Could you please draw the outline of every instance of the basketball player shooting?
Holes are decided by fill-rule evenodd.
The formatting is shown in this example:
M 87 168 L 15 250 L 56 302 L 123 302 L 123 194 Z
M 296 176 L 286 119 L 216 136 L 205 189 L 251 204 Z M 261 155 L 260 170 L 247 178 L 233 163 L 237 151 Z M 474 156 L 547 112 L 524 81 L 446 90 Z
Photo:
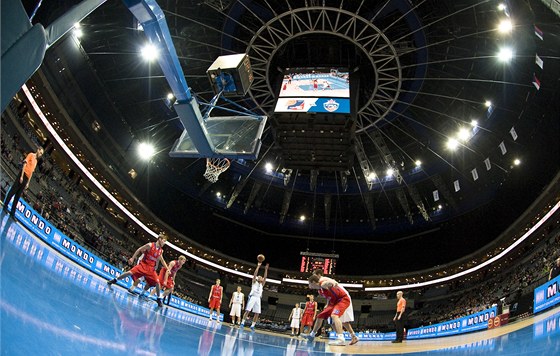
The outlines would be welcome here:
M 257 256 L 258 263 L 253 275 L 251 291 L 249 297 L 246 307 L 240 326 L 243 327 L 248 316 L 251 311 L 253 312 L 254 316 L 250 328 L 254 331 L 255 326 L 258 321 L 261 310 L 261 301 L 263 289 L 266 281 L 269 265 L 267 262 L 265 269 L 264 276 L 258 276 L 258 273 L 263 261 L 265 260 L 265 256 L 261 254 Z

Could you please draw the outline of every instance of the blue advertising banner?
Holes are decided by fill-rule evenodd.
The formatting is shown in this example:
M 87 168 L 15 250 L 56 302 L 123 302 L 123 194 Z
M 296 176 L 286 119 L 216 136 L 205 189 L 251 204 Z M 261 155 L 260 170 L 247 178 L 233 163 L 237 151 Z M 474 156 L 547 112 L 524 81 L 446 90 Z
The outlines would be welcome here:
M 489 321 L 496 317 L 497 311 L 496 306 L 483 311 L 460 318 L 445 322 L 419 328 L 409 329 L 406 334 L 406 339 L 419 339 L 461 334 L 479 330 L 487 329 Z M 383 333 L 373 333 L 361 332 L 356 334 L 361 341 L 382 341 L 393 340 L 397 337 L 395 332 Z M 336 339 L 336 332 L 329 332 L 329 339 Z M 345 332 L 344 335 L 347 340 L 351 339 L 350 335 Z
M 385 333 L 379 332 L 375 333 L 371 332 L 357 332 L 356 335 L 360 341 L 390 341 L 396 339 L 396 332 L 391 332 Z M 329 334 L 329 339 L 336 339 L 336 332 L 332 331 Z M 344 332 L 345 340 L 351 340 L 351 336 L 348 332 Z
M 492 308 L 481 311 L 477 313 L 445 322 L 423 327 L 408 330 L 407 335 L 407 339 L 416 339 L 436 337 L 461 334 L 473 331 L 488 329 L 488 322 L 494 318 L 497 314 L 497 307 L 492 307 Z
M 88 270 L 108 279 L 110 279 L 120 276 L 123 272 L 118 268 L 110 264 L 98 257 L 87 249 L 66 236 L 55 227 L 36 212 L 21 198 L 16 207 L 16 216 L 20 222 L 42 240 L 65 256 Z M 183 300 L 173 295 L 169 305 L 194 314 L 209 317 L 209 309 Z M 132 284 L 132 278 L 128 277 L 117 282 L 118 284 L 129 289 Z M 143 284 L 138 285 L 138 289 L 143 289 Z M 220 314 L 220 320 L 223 320 L 223 314 Z
M 536 288 L 534 291 L 534 302 L 533 313 L 537 313 L 541 311 L 545 310 L 556 305 L 560 303 L 560 292 L 559 288 L 560 280 L 560 276 L 557 277 Z

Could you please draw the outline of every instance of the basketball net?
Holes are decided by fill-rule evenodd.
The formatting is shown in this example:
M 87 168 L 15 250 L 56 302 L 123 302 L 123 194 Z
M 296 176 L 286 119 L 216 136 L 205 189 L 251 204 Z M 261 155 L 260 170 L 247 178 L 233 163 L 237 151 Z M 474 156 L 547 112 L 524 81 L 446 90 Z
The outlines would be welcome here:
M 206 158 L 206 170 L 204 176 L 209 182 L 215 183 L 218 179 L 219 175 L 225 171 L 230 167 L 230 163 L 229 159 L 225 158 Z

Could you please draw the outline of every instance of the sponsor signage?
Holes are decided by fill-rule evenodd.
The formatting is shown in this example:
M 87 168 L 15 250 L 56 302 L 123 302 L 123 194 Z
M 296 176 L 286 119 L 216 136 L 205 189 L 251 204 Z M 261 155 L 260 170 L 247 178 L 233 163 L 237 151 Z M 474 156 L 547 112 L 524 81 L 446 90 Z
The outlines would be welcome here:
M 536 288 L 534 291 L 534 301 L 533 312 L 536 313 L 547 309 L 556 305 L 560 303 L 560 276 L 557 277 Z
M 492 308 L 460 318 L 445 322 L 423 327 L 411 329 L 407 333 L 407 339 L 416 339 L 436 337 L 461 334 L 473 331 L 487 329 L 490 321 L 493 322 L 495 317 L 497 316 L 497 307 L 492 307 Z
M 424 327 L 409 329 L 406 334 L 406 339 L 420 339 L 438 337 L 452 335 L 456 335 L 481 330 L 487 329 L 490 323 L 494 323 L 497 313 L 497 307 L 492 308 L 460 318 Z M 396 332 L 382 333 L 373 333 L 361 332 L 356 334 L 361 341 L 379 341 L 396 340 Z M 329 332 L 329 338 L 334 339 L 337 337 L 335 332 Z M 347 340 L 351 339 L 350 335 L 345 332 L 344 335 Z M 498 317 L 498 323 L 501 321 Z
M 65 235 L 35 211 L 21 198 L 16 207 L 16 216 L 20 222 L 42 240 L 68 258 L 89 270 L 90 271 L 108 279 L 116 278 L 123 273 L 122 270 L 108 263 L 91 252 Z M 209 317 L 209 309 L 186 301 L 173 295 L 169 305 L 194 314 Z M 117 282 L 121 285 L 128 289 L 132 284 L 132 278 L 128 277 Z M 19 233 L 13 242 L 17 245 L 21 244 L 23 240 L 25 245 L 29 245 L 28 239 L 24 239 Z M 29 252 L 35 254 L 36 248 L 32 248 Z M 143 289 L 143 284 L 141 283 L 138 288 Z M 223 314 L 220 314 L 220 320 L 223 320 Z M 23 246 L 25 252 L 29 251 Z

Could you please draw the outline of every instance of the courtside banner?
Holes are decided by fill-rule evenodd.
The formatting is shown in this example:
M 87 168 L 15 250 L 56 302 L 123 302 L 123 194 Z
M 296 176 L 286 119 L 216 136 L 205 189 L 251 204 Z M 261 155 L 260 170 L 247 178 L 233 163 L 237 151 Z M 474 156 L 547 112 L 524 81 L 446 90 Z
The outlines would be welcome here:
M 497 308 L 493 307 L 483 311 L 449 321 L 419 328 L 409 329 L 406 334 L 406 339 L 419 339 L 461 334 L 479 330 L 483 330 L 488 328 L 488 323 L 496 317 L 497 313 Z M 382 333 L 373 333 L 361 332 L 356 334 L 361 341 L 379 341 L 396 340 L 396 332 Z M 329 339 L 335 339 L 337 337 L 335 332 L 329 332 Z M 351 339 L 350 334 L 346 332 L 344 334 L 346 341 Z
M 488 329 L 488 322 L 494 318 L 497 314 L 497 307 L 493 307 L 483 311 L 463 317 L 449 321 L 432 325 L 408 330 L 406 338 L 409 339 L 416 339 L 437 337 L 444 336 L 461 334 L 473 331 Z
M 356 335 L 360 341 L 390 341 L 396 339 L 396 332 L 392 332 L 384 333 L 380 332 L 376 333 L 364 332 L 357 332 Z M 332 330 L 329 334 L 329 339 L 337 339 L 337 334 Z M 347 332 L 343 332 L 345 340 L 351 340 L 351 335 Z
M 66 236 L 59 230 L 35 211 L 24 201 L 20 199 L 16 207 L 18 219 L 21 223 L 44 241 L 63 254 L 67 257 L 93 272 L 106 278 L 112 279 L 118 276 L 123 272 L 119 269 L 101 259 L 82 246 Z M 132 278 L 127 278 L 119 282 L 119 284 L 128 288 L 132 285 Z
M 29 206 L 23 199 L 20 199 L 16 207 L 16 216 L 20 222 L 42 240 L 68 258 L 89 270 L 103 277 L 110 279 L 117 277 L 122 274 L 122 270 L 106 262 L 82 246 L 66 236 Z M 173 296 L 170 303 L 174 307 L 194 314 L 209 317 L 209 309 Z M 128 289 L 132 284 L 132 278 L 128 277 L 117 282 L 121 285 Z M 141 283 L 137 289 L 142 289 L 144 283 Z M 223 320 L 223 314 L 220 314 L 220 320 Z
M 560 276 L 557 277 L 536 288 L 534 291 L 534 301 L 533 314 L 547 309 L 556 305 L 560 303 L 560 292 L 559 288 L 560 280 Z

